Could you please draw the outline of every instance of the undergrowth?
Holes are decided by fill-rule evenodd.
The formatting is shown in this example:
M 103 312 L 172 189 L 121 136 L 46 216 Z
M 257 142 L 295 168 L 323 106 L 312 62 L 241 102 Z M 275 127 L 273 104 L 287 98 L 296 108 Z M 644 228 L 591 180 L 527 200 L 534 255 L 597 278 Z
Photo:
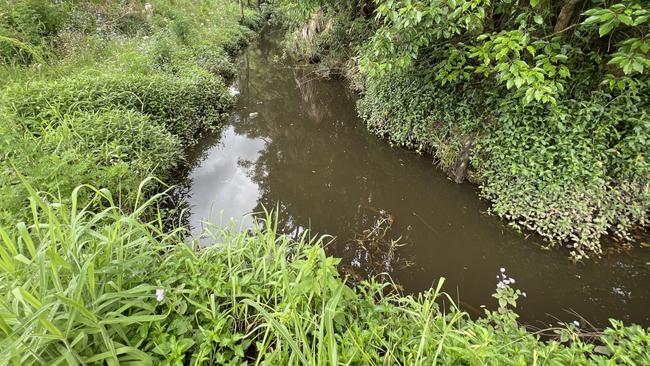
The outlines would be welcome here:
M 225 121 L 234 102 L 226 86 L 236 74 L 233 58 L 255 35 L 264 22 L 264 16 L 256 9 L 246 8 L 244 20 L 240 19 L 237 4 L 229 1 L 203 2 L 179 2 L 165 0 L 146 2 L 2 0 L 0 4 L 0 141 L 0 195 L 0 222 L 10 222 L 17 218 L 23 219 L 29 214 L 27 194 L 18 177 L 23 176 L 38 192 L 48 192 L 48 199 L 64 199 L 78 184 L 90 184 L 110 188 L 119 193 L 118 205 L 131 205 L 140 182 L 148 175 L 169 178 L 183 162 L 183 148 L 194 144 L 203 133 L 216 129 Z
M 0 364 L 91 364 L 224 365 L 249 364 L 296 365 L 365 365 L 388 364 L 438 365 L 462 364 L 475 365 L 641 365 L 649 363 L 650 333 L 637 326 L 626 327 L 614 320 L 611 327 L 585 341 L 576 325 L 564 325 L 543 331 L 557 334 L 557 339 L 544 341 L 517 324 L 516 301 L 523 293 L 510 286 L 511 280 L 503 272 L 495 294 L 499 306 L 473 321 L 442 292 L 443 279 L 435 288 L 415 296 L 401 296 L 391 284 L 367 281 L 351 289 L 337 273 L 337 259 L 326 256 L 321 238 L 310 238 L 306 232 L 298 241 L 277 233 L 275 215 L 267 213 L 264 221 L 247 233 L 237 233 L 221 227 L 207 226 L 203 234 L 212 244 L 207 247 L 187 245 L 184 230 L 165 231 L 160 220 L 148 220 L 141 216 L 161 198 L 157 195 L 144 202 L 137 200 L 127 213 L 114 204 L 111 192 L 86 186 L 77 188 L 65 204 L 45 200 L 28 185 L 32 216 L 26 221 L 15 222 L 0 228 L 0 334 Z M 102 210 L 89 209 L 101 204 Z
M 536 232 L 553 245 L 568 246 L 571 257 L 578 260 L 602 255 L 601 239 L 611 235 L 619 242 L 632 241 L 631 231 L 648 228 L 650 211 L 650 165 L 648 161 L 650 126 L 649 81 L 647 41 L 648 4 L 634 0 L 612 3 L 600 1 L 588 2 L 570 19 L 566 35 L 553 32 L 552 24 L 562 7 L 560 3 L 495 1 L 493 6 L 471 1 L 308 1 L 276 0 L 274 20 L 287 29 L 286 46 L 290 54 L 318 64 L 322 76 L 344 76 L 361 95 L 357 109 L 371 131 L 388 139 L 390 143 L 433 155 L 435 160 L 456 183 L 468 179 L 480 186 L 480 195 L 491 202 L 491 212 L 507 220 L 514 228 Z M 634 25 L 609 19 L 620 12 L 639 19 Z M 614 29 L 630 25 L 630 29 L 608 35 Z M 597 32 L 594 24 L 602 24 Z

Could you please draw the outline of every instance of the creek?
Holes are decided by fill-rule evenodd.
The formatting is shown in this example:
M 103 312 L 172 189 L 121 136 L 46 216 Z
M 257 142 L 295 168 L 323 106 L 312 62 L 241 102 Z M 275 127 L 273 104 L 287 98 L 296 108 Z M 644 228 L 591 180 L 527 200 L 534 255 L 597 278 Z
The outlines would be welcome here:
M 266 33 L 245 52 L 241 59 L 241 72 L 232 89 L 240 98 L 229 124 L 219 132 L 204 138 L 188 155 L 192 169 L 188 178 L 191 228 L 197 233 L 203 219 L 244 229 L 252 224 L 254 218 L 247 214 L 267 208 L 279 210 L 279 226 L 282 232 L 295 236 L 308 229 L 312 235 L 328 234 L 334 237 L 327 246 L 327 253 L 342 259 L 341 272 L 357 279 L 385 273 L 408 293 L 426 290 L 441 277 L 447 278 L 443 289 L 472 313 L 482 312 L 481 305 L 496 309 L 496 300 L 490 296 L 495 290 L 500 267 L 517 280 L 513 286 L 526 292 L 526 297 L 520 299 L 517 310 L 525 323 L 542 327 L 562 321 L 582 320 L 579 315 L 597 327 L 606 326 L 608 317 L 650 326 L 650 249 L 639 248 L 606 254 L 602 259 L 575 264 L 571 262 L 565 249 L 544 250 L 545 243 L 535 236 L 516 232 L 496 217 L 487 215 L 488 204 L 478 198 L 475 185 L 453 183 L 428 157 L 395 147 L 368 132 L 355 111 L 356 96 L 347 88 L 344 81 L 317 78 L 308 66 L 284 60 L 278 38 Z

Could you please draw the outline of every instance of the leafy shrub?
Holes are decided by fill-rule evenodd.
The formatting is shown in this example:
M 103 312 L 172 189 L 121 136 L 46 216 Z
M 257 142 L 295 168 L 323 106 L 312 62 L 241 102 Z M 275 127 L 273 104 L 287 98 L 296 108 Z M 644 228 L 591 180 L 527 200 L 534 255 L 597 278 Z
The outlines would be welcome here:
M 246 27 L 251 30 L 255 31 L 259 31 L 262 27 L 265 19 L 265 15 L 259 12 L 249 11 L 245 11 L 244 18 L 240 20 L 240 24 Z
M 477 141 L 472 153 L 471 167 L 482 186 L 481 195 L 493 202 L 492 211 L 509 220 L 516 226 L 534 231 L 555 243 L 562 242 L 569 244 L 575 259 L 601 253 L 600 238 L 610 232 L 627 239 L 631 227 L 648 225 L 648 209 L 650 202 L 648 179 L 650 168 L 646 155 L 650 148 L 650 118 L 647 101 L 643 97 L 647 87 L 639 87 L 638 92 L 628 92 L 611 95 L 598 90 L 580 101 L 575 99 L 559 100 L 556 106 L 537 104 L 522 105 L 515 97 L 491 93 L 488 87 L 464 88 L 439 87 L 411 73 L 397 75 L 393 74 L 367 80 L 363 97 L 358 103 L 359 112 L 366 122 L 370 130 L 398 145 L 433 153 L 448 173 L 456 166 L 463 147 L 462 142 L 469 136 L 474 136 Z
M 552 240 L 570 242 L 575 257 L 580 258 L 592 253 L 600 254 L 599 238 L 611 231 L 624 239 L 631 227 L 647 224 L 650 201 L 648 181 L 650 166 L 645 156 L 650 149 L 650 142 L 646 137 L 650 131 L 650 116 L 647 101 L 639 94 L 621 94 L 616 97 L 595 91 L 590 99 L 581 101 L 573 100 L 562 101 L 556 108 L 538 105 L 523 106 L 515 100 L 503 100 L 490 116 L 494 119 L 477 151 L 479 157 L 474 164 L 479 166 L 483 178 L 482 195 L 494 202 L 493 211 Z
M 221 47 L 216 47 L 208 45 L 198 47 L 195 51 L 197 63 L 204 69 L 213 74 L 221 76 L 226 80 L 231 80 L 237 75 L 237 69 L 234 63 L 230 59 L 230 58 Z
M 108 107 L 129 108 L 149 115 L 151 119 L 165 126 L 169 131 L 178 136 L 186 143 L 192 143 L 199 133 L 216 127 L 224 118 L 233 101 L 221 79 L 205 74 L 175 76 L 161 73 L 155 73 L 148 75 L 133 74 L 119 75 L 82 75 L 55 80 L 39 81 L 8 87 L 3 99 L 5 108 L 15 115 L 31 131 L 35 133 L 59 119 L 62 114 L 72 113 L 77 110 L 93 111 Z
M 392 143 L 422 152 L 434 154 L 445 171 L 451 171 L 456 164 L 460 154 L 460 145 L 463 136 L 474 134 L 481 128 L 482 112 L 485 108 L 485 95 L 475 89 L 459 91 L 450 89 L 438 88 L 430 84 L 424 83 L 416 75 L 394 75 L 366 80 L 366 87 L 357 105 L 360 116 L 365 120 L 369 129 L 380 136 L 386 137 Z M 447 108 L 452 104 L 456 108 Z
M 247 46 L 251 39 L 255 38 L 255 32 L 248 28 L 242 27 L 238 27 L 240 28 L 229 29 L 226 34 L 222 35 L 223 39 L 221 45 L 224 50 L 231 56 L 235 55 L 245 47 Z

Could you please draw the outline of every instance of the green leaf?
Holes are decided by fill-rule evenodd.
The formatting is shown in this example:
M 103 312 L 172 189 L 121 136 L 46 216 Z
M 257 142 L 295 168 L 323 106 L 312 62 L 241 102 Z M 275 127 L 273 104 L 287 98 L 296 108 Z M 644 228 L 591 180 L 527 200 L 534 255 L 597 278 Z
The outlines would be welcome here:
M 619 15 L 619 17 L 618 17 L 621 22 L 627 25 L 632 25 L 633 23 L 633 22 L 632 18 L 626 15 Z
M 606 35 L 612 31 L 618 24 L 618 22 L 614 20 L 610 20 L 610 21 L 602 25 L 599 29 L 599 34 L 601 38 L 605 35 Z

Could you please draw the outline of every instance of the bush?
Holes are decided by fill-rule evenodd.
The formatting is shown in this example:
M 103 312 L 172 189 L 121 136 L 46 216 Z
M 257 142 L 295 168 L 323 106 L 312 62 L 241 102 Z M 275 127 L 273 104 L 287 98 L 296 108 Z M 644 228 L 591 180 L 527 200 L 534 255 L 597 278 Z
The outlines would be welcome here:
M 237 28 L 228 29 L 226 34 L 222 35 L 222 41 L 221 45 L 228 55 L 233 56 L 247 46 L 251 39 L 255 37 L 256 33 L 248 28 L 242 27 Z
M 237 68 L 228 55 L 219 47 L 209 46 L 205 45 L 200 47 L 195 50 L 197 63 L 204 69 L 211 73 L 222 77 L 228 81 L 233 79 L 237 74 Z
M 494 120 L 476 152 L 478 158 L 474 162 L 480 169 L 482 177 L 482 195 L 494 202 L 493 211 L 554 241 L 568 242 L 575 258 L 601 253 L 600 238 L 610 232 L 627 239 L 630 228 L 647 224 L 650 201 L 648 181 L 650 166 L 644 156 L 650 149 L 650 141 L 646 138 L 650 133 L 650 118 L 647 101 L 638 94 L 622 94 L 617 97 L 600 92 L 594 92 L 590 98 L 582 101 L 564 100 L 555 108 L 538 105 L 524 106 L 516 101 L 505 99 L 490 114 Z
M 52 192 L 54 196 L 47 199 L 58 201 L 69 196 L 74 188 L 81 184 L 89 184 L 112 187 L 121 193 L 121 199 L 125 204 L 133 202 L 137 188 L 142 179 L 152 174 L 163 176 L 167 174 L 178 164 L 181 154 L 179 141 L 159 124 L 139 112 L 116 110 L 108 110 L 97 112 L 80 112 L 66 115 L 43 129 L 39 137 L 35 137 L 8 118 L 2 125 L 0 145 L 4 154 L 0 158 L 0 168 L 4 172 L 0 178 L 0 196 L 4 197 L 0 205 L 0 222 L 10 222 L 18 217 L 25 218 L 28 214 L 28 193 L 22 183 L 23 179 L 40 192 Z
M 158 73 L 147 75 L 136 74 L 116 75 L 103 74 L 95 75 L 82 75 L 54 80 L 40 81 L 11 86 L 6 90 L 3 100 L 4 107 L 31 131 L 38 134 L 44 128 L 59 120 L 61 116 L 78 110 L 93 111 L 109 107 L 126 108 L 142 112 L 180 138 L 185 143 L 193 143 L 201 132 L 215 128 L 226 116 L 233 103 L 233 99 L 227 92 L 224 82 L 219 78 L 203 73 L 176 76 Z
M 244 19 L 241 19 L 240 24 L 249 29 L 255 31 L 259 31 L 263 26 L 266 15 L 258 12 L 252 11 L 245 11 Z
M 367 79 L 363 97 L 358 103 L 359 112 L 371 131 L 387 138 L 393 143 L 420 151 L 433 153 L 447 172 L 452 172 L 462 155 L 464 141 L 473 138 L 477 141 L 471 152 L 471 176 L 481 184 L 481 195 L 492 202 L 492 211 L 512 222 L 514 226 L 534 231 L 554 243 L 566 243 L 572 250 L 572 256 L 577 259 L 601 254 L 600 239 L 611 232 L 622 238 L 628 238 L 630 229 L 648 224 L 650 197 L 648 182 L 650 167 L 645 155 L 650 149 L 650 118 L 648 102 L 641 96 L 648 93 L 646 85 L 637 91 L 611 95 L 598 90 L 580 99 L 562 99 L 554 106 L 535 103 L 524 105 L 515 97 L 492 92 L 488 86 L 474 88 L 440 87 L 411 73 Z
M 456 90 L 438 88 L 430 84 L 424 83 L 414 75 L 406 74 L 366 80 L 366 87 L 363 94 L 357 105 L 360 116 L 365 120 L 368 128 L 377 135 L 388 138 L 391 143 L 422 152 L 434 154 L 445 171 L 451 172 L 460 157 L 461 142 L 464 136 L 475 134 L 481 129 L 482 111 L 486 108 L 484 95 L 476 90 L 454 91 Z M 453 104 L 455 108 L 447 108 Z

